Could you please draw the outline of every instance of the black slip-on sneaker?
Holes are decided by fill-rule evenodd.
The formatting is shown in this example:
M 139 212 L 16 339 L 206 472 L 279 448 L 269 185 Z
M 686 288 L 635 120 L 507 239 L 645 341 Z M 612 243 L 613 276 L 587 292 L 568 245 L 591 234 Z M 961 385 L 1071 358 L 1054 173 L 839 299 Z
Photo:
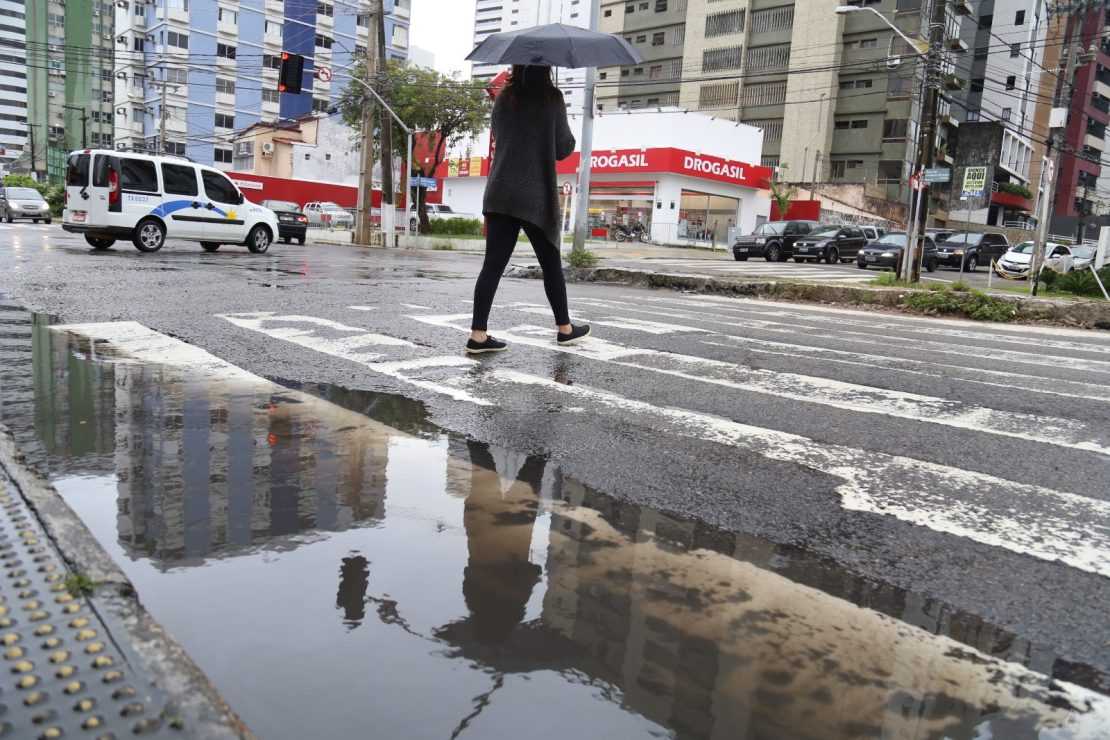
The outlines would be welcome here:
M 572 325 L 572 329 L 570 333 L 565 334 L 557 331 L 557 341 L 560 346 L 572 344 L 578 340 L 590 335 L 591 329 L 589 325 L 584 325 L 578 326 Z
M 465 349 L 466 353 L 471 354 L 478 354 L 496 352 L 501 352 L 507 350 L 507 344 L 488 335 L 487 339 L 482 342 L 477 342 L 472 339 L 468 339 Z

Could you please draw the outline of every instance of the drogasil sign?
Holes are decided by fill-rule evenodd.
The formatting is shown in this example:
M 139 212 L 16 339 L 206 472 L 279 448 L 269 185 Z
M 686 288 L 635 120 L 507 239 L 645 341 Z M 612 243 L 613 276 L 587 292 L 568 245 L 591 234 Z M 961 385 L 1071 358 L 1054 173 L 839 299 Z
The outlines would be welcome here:
M 591 169 L 629 169 L 639 167 L 645 168 L 649 167 L 648 159 L 646 153 L 639 153 L 635 154 L 595 154 L 591 156 Z
M 692 155 L 685 155 L 683 162 L 683 170 L 741 181 L 745 180 L 745 167 L 742 165 L 706 159 Z

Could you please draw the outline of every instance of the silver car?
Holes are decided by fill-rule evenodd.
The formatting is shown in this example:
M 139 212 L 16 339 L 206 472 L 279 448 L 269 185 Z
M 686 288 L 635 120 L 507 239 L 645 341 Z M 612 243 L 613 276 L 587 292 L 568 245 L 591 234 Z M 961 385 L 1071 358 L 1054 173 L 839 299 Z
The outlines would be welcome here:
M 0 189 L 0 217 L 11 223 L 17 219 L 29 219 L 36 223 L 43 222 L 49 224 L 53 220 L 49 205 L 37 189 L 26 187 L 6 187 Z
M 354 218 L 352 213 L 333 202 L 317 202 L 308 202 L 304 207 L 303 212 L 307 217 L 310 226 L 315 227 L 347 229 L 353 228 Z

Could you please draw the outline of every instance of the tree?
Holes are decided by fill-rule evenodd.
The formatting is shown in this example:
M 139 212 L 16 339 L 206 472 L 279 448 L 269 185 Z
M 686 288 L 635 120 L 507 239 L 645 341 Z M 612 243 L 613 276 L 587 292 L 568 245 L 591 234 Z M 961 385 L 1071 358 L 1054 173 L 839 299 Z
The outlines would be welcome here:
M 790 207 L 790 202 L 797 193 L 797 188 L 785 181 L 785 172 L 789 167 L 787 163 L 782 163 L 777 167 L 775 179 L 765 181 L 770 189 L 771 197 L 777 207 L 779 220 L 784 220 Z
M 461 80 L 454 76 L 443 75 L 433 70 L 407 66 L 399 60 L 391 60 L 379 75 L 375 88 L 405 124 L 430 138 L 434 144 L 430 163 L 413 162 L 413 176 L 431 177 L 446 158 L 447 151 L 466 138 L 477 134 L 485 128 L 492 104 L 482 81 Z M 339 99 L 339 109 L 343 122 L 357 130 L 361 130 L 363 112 L 373 98 L 360 83 L 350 82 Z M 426 188 L 418 188 L 418 212 L 420 233 L 428 233 L 429 225 L 425 203 Z M 395 136 L 393 140 L 395 156 L 407 157 L 405 137 Z M 352 77 L 364 79 L 365 71 L 361 62 L 352 72 Z
M 6 187 L 26 187 L 35 189 L 45 196 L 46 196 L 50 188 L 49 183 L 40 183 L 34 180 L 31 176 L 24 174 L 8 174 L 3 179 L 3 185 Z

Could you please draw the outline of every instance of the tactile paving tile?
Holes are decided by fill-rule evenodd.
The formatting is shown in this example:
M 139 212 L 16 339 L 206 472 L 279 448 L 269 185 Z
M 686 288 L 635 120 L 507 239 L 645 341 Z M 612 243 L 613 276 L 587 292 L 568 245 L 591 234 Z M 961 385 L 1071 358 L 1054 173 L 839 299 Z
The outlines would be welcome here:
M 170 734 L 173 718 L 160 716 L 165 699 L 127 663 L 105 626 L 85 598 L 69 595 L 65 583 L 67 575 L 65 564 L 6 475 L 0 469 L 0 656 L 0 738 L 121 738 L 135 735 Z

